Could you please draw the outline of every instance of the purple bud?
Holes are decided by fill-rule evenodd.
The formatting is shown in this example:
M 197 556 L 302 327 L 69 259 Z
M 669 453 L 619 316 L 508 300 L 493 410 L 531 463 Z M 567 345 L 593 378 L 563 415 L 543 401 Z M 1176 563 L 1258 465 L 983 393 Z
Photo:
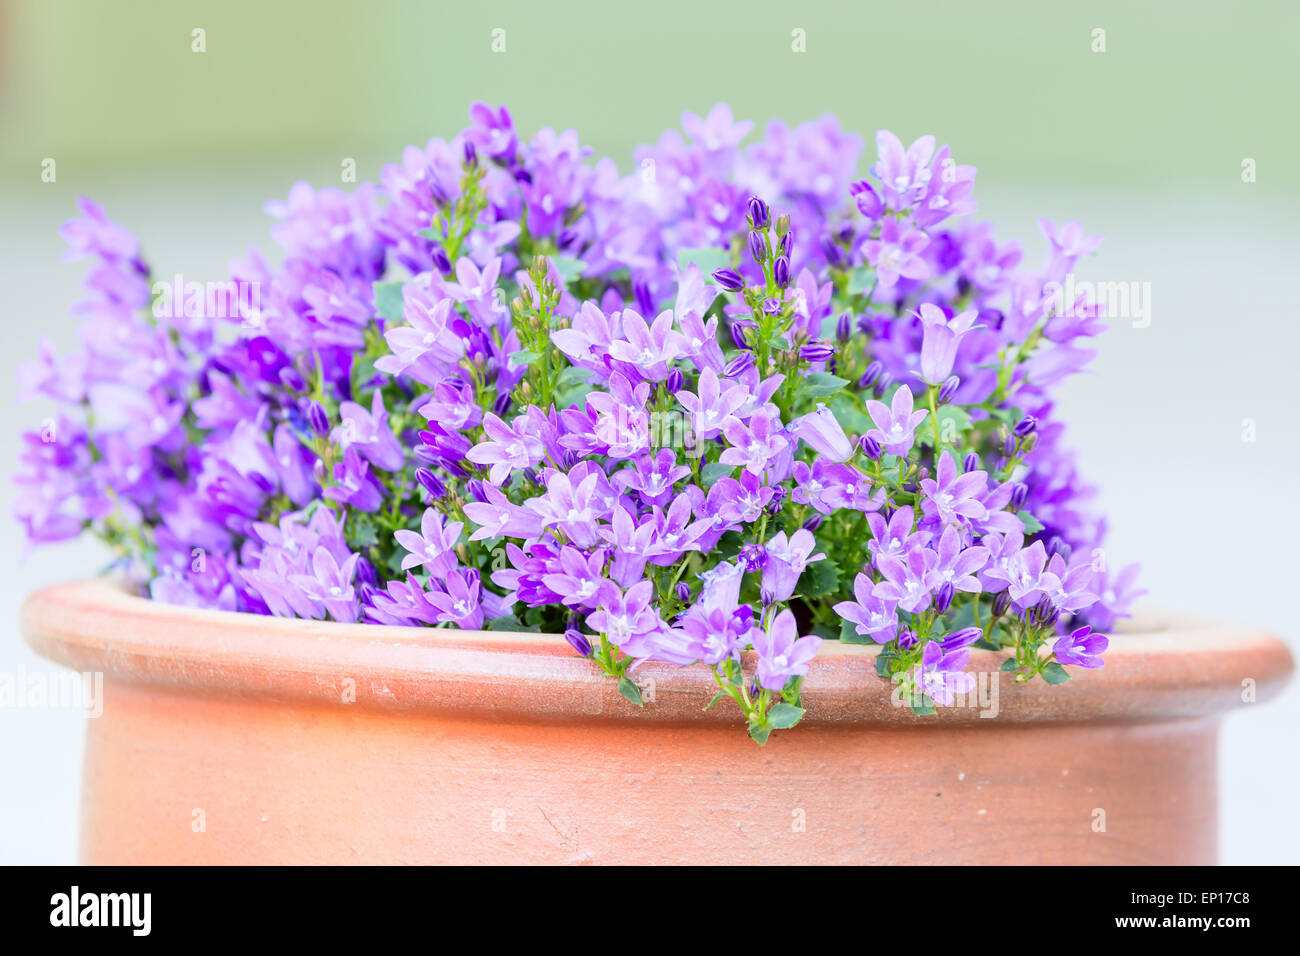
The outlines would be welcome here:
M 493 403 L 493 412 L 499 417 L 504 417 L 511 405 L 512 401 L 512 396 L 510 392 L 506 391 L 500 391 Z
M 307 413 L 308 422 L 315 433 L 322 436 L 327 435 L 330 429 L 328 418 L 326 412 L 319 402 L 313 401 L 309 402 Z
M 762 569 L 766 563 L 767 555 L 765 547 L 760 544 L 749 543 L 742 546 L 738 555 L 738 559 L 749 572 L 756 572 Z
M 426 468 L 422 467 L 415 469 L 414 475 L 416 480 L 428 493 L 434 499 L 441 498 L 446 492 L 445 486 L 432 471 Z
M 734 343 L 741 349 L 750 349 L 750 347 L 746 333 L 745 325 L 738 321 L 730 324 L 730 333 Z
M 732 269 L 716 269 L 712 274 L 713 279 L 718 285 L 727 290 L 735 292 L 745 289 L 745 281 L 741 275 Z
M 366 557 L 362 556 L 358 556 L 355 568 L 357 578 L 363 585 L 374 587 L 377 582 L 377 576 L 374 567 Z
M 441 273 L 446 274 L 452 272 L 452 266 L 447 253 L 441 246 L 434 246 L 432 253 L 432 261 L 435 268 Z
M 859 388 L 864 391 L 872 387 L 882 374 L 884 370 L 883 364 L 878 361 L 872 361 L 864 372 L 859 381 Z
M 690 586 L 685 582 L 679 582 L 676 586 L 676 595 L 679 601 L 684 604 L 689 602 L 691 594 Z
M 762 589 L 760 595 L 763 608 L 769 608 L 776 600 L 774 591 L 766 589 Z
M 543 487 L 541 479 L 534 468 L 530 467 L 523 468 L 523 474 L 526 480 L 537 487 Z
M 773 495 L 767 506 L 769 513 L 773 515 L 778 514 L 781 510 L 788 493 L 784 487 L 777 485 L 773 490 Z
M 859 442 L 859 446 L 863 454 L 869 459 L 874 461 L 879 459 L 882 453 L 882 449 L 878 441 L 869 435 L 863 435 Z
M 849 192 L 854 197 L 859 210 L 864 216 L 873 221 L 880 219 L 884 211 L 884 206 L 875 190 L 865 181 L 859 181 L 850 185 Z
M 1049 626 L 1054 623 L 1059 617 L 1059 610 L 1053 602 L 1050 596 L 1045 596 L 1034 606 L 1034 619 L 1040 625 L 1045 626 Z
M 938 394 L 938 400 L 940 404 L 947 404 L 951 402 L 957 391 L 960 385 L 960 379 L 956 376 L 950 376 L 942 385 Z
M 993 603 L 992 610 L 994 617 L 999 617 L 1005 614 L 1009 609 L 1011 602 L 1011 597 L 1009 591 L 1005 590 L 996 595 Z
M 296 369 L 291 366 L 287 366 L 279 370 L 278 376 L 281 383 L 292 392 L 300 392 L 305 390 L 307 386 L 305 381 L 302 376 Z
M 583 657 L 590 657 L 592 652 L 592 646 L 585 636 L 575 629 L 570 629 L 565 631 L 564 637 L 570 645 Z
M 852 333 L 852 318 L 849 312 L 845 311 L 838 317 L 836 327 L 836 335 L 837 341 L 841 344 L 847 343 Z
M 767 246 L 764 236 L 759 232 L 751 232 L 749 235 L 749 248 L 750 254 L 756 263 L 761 265 L 765 260 L 767 256 Z
M 822 237 L 820 244 L 823 254 L 829 266 L 838 267 L 843 264 L 843 252 L 837 243 L 828 235 Z
M 1029 490 L 1028 486 L 1022 482 L 1018 482 L 1013 488 L 1011 497 L 1009 502 L 1011 507 L 1017 509 L 1022 508 L 1025 504 Z
M 955 590 L 953 584 L 949 581 L 943 581 L 935 591 L 933 599 L 935 610 L 940 614 L 945 613 L 951 605 L 955 594 Z
M 766 227 L 769 221 L 769 207 L 764 201 L 755 195 L 748 200 L 748 216 L 752 229 L 762 229 Z
M 831 345 L 823 342 L 810 342 L 800 348 L 800 357 L 809 362 L 825 362 L 830 360 L 834 357 L 835 351 Z
M 684 388 L 684 376 L 680 369 L 674 368 L 670 370 L 664 382 L 664 388 L 668 394 L 674 394 Z
M 1014 427 L 1014 432 L 1017 437 L 1023 438 L 1031 434 L 1036 430 L 1038 422 L 1034 416 L 1026 416 Z
M 463 145 L 464 162 L 471 167 L 476 167 L 478 164 L 478 156 L 476 148 L 473 143 L 467 140 Z
M 487 503 L 487 498 L 481 479 L 471 479 L 466 482 L 466 488 L 472 498 L 479 503 Z
M 963 472 L 968 473 L 978 470 L 980 463 L 978 455 L 972 451 L 965 457 L 963 465 Z
M 755 360 L 752 352 L 746 350 L 740 353 L 726 364 L 724 368 L 724 377 L 736 377 L 753 365 Z
M 1063 560 L 1068 562 L 1072 553 L 1071 547 L 1059 536 L 1053 535 L 1046 544 L 1046 553 L 1049 559 L 1053 556 L 1059 554 Z
M 1014 454 L 1016 449 L 1016 440 L 1014 435 L 1007 435 L 1003 443 L 1003 455 L 1009 457 Z
M 916 645 L 917 640 L 913 632 L 909 629 L 906 629 L 898 635 L 897 640 L 898 647 L 902 650 L 910 650 Z
M 248 477 L 264 494 L 269 495 L 273 494 L 275 490 L 275 486 L 270 479 L 260 473 L 255 471 L 250 471 Z
M 785 254 L 777 257 L 773 265 L 773 273 L 776 284 L 782 288 L 788 286 L 790 279 L 790 265 L 788 257 Z
M 791 255 L 794 239 L 793 230 L 781 234 L 778 245 L 777 254 L 787 258 Z
M 636 279 L 633 284 L 633 292 L 640 311 L 643 315 L 650 316 L 656 313 L 654 300 L 649 285 L 642 279 Z
M 823 522 L 823 516 L 818 513 L 811 516 L 802 523 L 802 528 L 810 532 L 816 532 Z
M 878 398 L 882 397 L 893 382 L 893 377 L 891 373 L 886 372 L 882 373 L 873 390 L 874 395 Z

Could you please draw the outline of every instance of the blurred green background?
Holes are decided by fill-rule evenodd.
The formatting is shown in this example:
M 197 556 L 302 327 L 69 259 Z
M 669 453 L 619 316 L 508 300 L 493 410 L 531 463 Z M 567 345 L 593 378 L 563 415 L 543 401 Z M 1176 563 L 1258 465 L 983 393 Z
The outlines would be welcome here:
M 1206 3 L 855 2 L 718 4 L 679 0 L 631 4 L 521 0 L 481 3 L 316 0 L 312 3 L 47 0 L 1 3 L 4 53 L 0 162 L 9 171 L 36 169 L 42 157 L 55 157 L 65 173 L 152 163 L 304 155 L 301 174 L 321 182 L 338 176 L 339 155 L 365 160 L 364 177 L 404 145 L 458 129 L 473 98 L 509 103 L 521 128 L 575 126 L 592 146 L 626 164 L 631 147 L 675 122 L 680 111 L 727 100 L 740 116 L 798 121 L 831 109 L 853 130 L 895 129 L 905 140 L 933 130 L 988 183 L 1124 183 L 1231 191 L 1243 156 L 1260 159 L 1260 183 L 1295 189 L 1300 130 L 1277 107 L 1293 97 L 1300 3 Z M 206 30 L 206 53 L 190 50 L 194 28 Z M 493 53 L 491 30 L 505 29 L 506 52 Z M 791 52 L 794 29 L 806 31 L 806 53 Z M 1105 29 L 1106 52 L 1093 53 L 1093 29 Z
M 85 263 L 64 263 L 57 228 L 86 193 L 140 237 L 157 275 L 219 280 L 251 244 L 273 253 L 262 203 L 285 195 L 294 178 L 338 186 L 342 159 L 355 159 L 359 178 L 372 179 L 408 145 L 457 132 L 473 99 L 509 104 L 525 137 L 542 125 L 577 128 L 585 142 L 630 170 L 632 147 L 677 124 L 680 113 L 727 100 L 741 118 L 797 122 L 831 111 L 868 141 L 883 126 L 909 140 L 929 132 L 978 169 L 979 216 L 996 221 L 1000 238 L 1022 238 L 1031 267 L 1045 251 L 1035 218 L 1076 219 L 1108 238 L 1097 256 L 1079 267 L 1082 278 L 1150 284 L 1152 323 L 1114 322 L 1089 373 L 1066 382 L 1059 407 L 1111 523 L 1111 561 L 1141 560 L 1152 606 L 1268 627 L 1295 640 L 1294 551 L 1300 528 L 1292 487 L 1300 466 L 1300 416 L 1293 384 L 1300 345 L 1300 134 L 1293 116 L 1300 85 L 1300 2 L 799 2 L 569 2 L 421 3 L 390 0 L 118 0 L 0 0 L 0 350 L 12 364 L 32 356 L 45 333 L 65 352 L 77 337 L 66 306 L 77 297 Z M 78 712 L 1 710 L 0 779 L 0 862 L 65 863 L 73 859 L 82 720 Z M 1230 719 L 1223 735 L 1223 862 L 1296 862 L 1300 841 L 1292 800 L 1300 770 L 1276 755 L 1294 752 L 1300 694 Z M 0 575 L 0 603 L 14 609 L 35 586 L 99 571 L 105 553 L 86 540 L 25 555 L 12 522 L 0 521 L 7 574 Z M 19 431 L 47 413 L 36 403 L 13 409 L 0 436 L 0 462 L 15 461 Z M 50 667 L 26 649 L 12 627 L 0 636 L 0 672 Z M 56 160 L 57 181 L 41 181 L 44 159 Z M 203 29 L 207 52 L 192 53 L 192 30 Z M 1245 158 L 1256 161 L 1257 182 L 1241 181 Z M 1257 424 L 1258 441 L 1242 442 L 1244 420 Z M 492 52 L 494 29 L 505 30 L 505 53 Z M 807 52 L 792 52 L 793 30 L 802 30 Z M 1105 30 L 1105 53 L 1093 53 L 1095 29 Z M 0 508 L 8 512 L 13 486 L 1 484 Z M 0 397 L 16 392 L 11 371 Z

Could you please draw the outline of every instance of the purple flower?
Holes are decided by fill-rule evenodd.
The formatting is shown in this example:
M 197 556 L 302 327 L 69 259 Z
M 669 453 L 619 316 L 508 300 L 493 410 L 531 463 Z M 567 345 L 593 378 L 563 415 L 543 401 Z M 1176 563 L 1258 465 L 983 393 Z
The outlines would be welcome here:
M 587 624 L 593 631 L 604 634 L 615 647 L 622 647 L 635 638 L 653 631 L 662 623 L 658 615 L 649 605 L 653 594 L 653 586 L 649 580 L 643 580 L 624 592 L 611 584 L 606 586 L 600 598 L 598 609 L 588 617 Z
M 955 461 L 949 452 L 944 451 L 937 465 L 937 480 L 927 478 L 921 480 L 920 486 L 925 498 L 922 503 L 922 511 L 943 527 L 962 523 L 964 519 L 979 520 L 987 516 L 987 510 L 982 501 L 987 485 L 987 474 L 982 471 L 959 473 Z
M 340 409 L 342 424 L 334 429 L 332 439 L 345 448 L 356 447 L 360 454 L 377 467 L 389 471 L 400 470 L 405 460 L 404 450 L 387 425 L 388 414 L 384 406 L 382 392 L 377 389 L 373 395 L 372 409 L 369 413 L 358 404 L 348 401 L 341 403 Z
M 341 565 L 327 548 L 319 545 L 312 554 L 310 573 L 290 575 L 289 582 L 301 590 L 304 595 L 310 599 L 319 602 L 334 620 L 348 623 L 357 621 L 360 607 L 352 583 L 359 555 L 351 554 Z
M 870 636 L 873 641 L 881 644 L 888 643 L 896 636 L 898 627 L 897 602 L 881 597 L 876 591 L 876 587 L 866 574 L 858 573 L 854 580 L 854 594 L 857 601 L 844 601 L 834 605 L 834 610 L 842 618 L 854 624 L 856 634 Z
M 926 302 L 920 306 L 920 316 L 924 331 L 921 359 L 920 378 L 928 384 L 939 386 L 951 374 L 959 345 L 962 339 L 975 328 L 973 324 L 977 316 L 977 310 L 968 310 L 949 320 L 939 308 Z
M 847 437 L 835 416 L 824 403 L 819 403 L 815 411 L 792 421 L 789 427 L 792 434 L 813 448 L 821 460 L 836 463 L 844 463 L 854 456 L 855 448 L 854 443 Z
M 626 310 L 622 314 L 622 328 L 624 339 L 610 342 L 609 351 L 612 358 L 634 367 L 641 376 L 650 381 L 661 381 L 667 377 L 672 361 L 686 352 L 686 342 L 683 336 L 673 329 L 674 315 L 671 310 L 664 311 L 649 325 L 636 311 Z
M 775 410 L 755 415 L 747 425 L 738 421 L 728 426 L 724 434 L 731 446 L 721 453 L 719 461 L 724 464 L 743 467 L 755 475 L 761 475 L 780 454 L 788 449 L 789 443 L 780 424 L 779 414 Z
M 812 532 L 802 528 L 787 537 L 786 532 L 779 532 L 766 543 L 767 560 L 764 566 L 762 587 L 777 601 L 785 601 L 791 597 L 805 568 L 810 564 L 825 559 L 823 553 L 811 554 L 817 545 Z
M 676 454 L 672 449 L 664 448 L 653 456 L 643 455 L 633 461 L 632 466 L 615 472 L 612 477 L 613 483 L 620 487 L 636 491 L 646 505 L 662 505 L 672 496 L 675 483 L 691 474 L 691 467 L 677 464 Z
M 913 396 L 907 385 L 900 385 L 895 392 L 889 407 L 877 400 L 867 400 L 866 409 L 877 428 L 868 431 L 867 435 L 875 439 L 890 455 L 905 456 L 910 452 L 915 440 L 915 429 L 930 412 L 924 409 L 913 411 Z
M 873 539 L 867 543 L 867 547 L 876 562 L 883 558 L 903 558 L 907 553 L 922 548 L 930 541 L 932 534 L 927 531 L 916 531 L 914 512 L 911 506 L 905 506 L 896 510 L 888 520 L 877 514 L 867 514 L 867 520 Z
M 606 580 L 603 575 L 604 555 L 597 551 L 587 555 L 574 547 L 561 547 L 559 554 L 559 571 L 543 574 L 542 581 L 548 588 L 560 597 L 562 603 L 568 606 L 590 607 L 594 606 Z
M 882 223 L 879 238 L 864 242 L 863 248 L 868 261 L 876 268 L 879 287 L 883 290 L 893 289 L 901 278 L 918 280 L 928 278 L 932 267 L 920 254 L 930 241 L 922 230 L 902 225 L 898 219 L 888 218 Z
M 974 677 L 962 671 L 969 658 L 969 647 L 958 647 L 948 650 L 939 641 L 931 641 L 925 645 L 921 663 L 914 672 L 914 679 L 918 688 L 939 706 L 950 706 L 958 694 L 967 694 L 974 686 Z
M 711 368 L 705 368 L 700 374 L 697 394 L 687 391 L 678 391 L 675 396 L 691 415 L 691 425 L 696 439 L 703 440 L 714 438 L 733 425 L 740 423 L 735 413 L 743 407 L 749 397 L 749 391 L 741 384 L 728 384 L 726 390 L 722 389 L 716 372 Z
M 484 615 L 480 594 L 480 582 L 477 570 L 458 568 L 443 577 L 434 576 L 430 578 L 430 588 L 426 593 L 427 601 L 439 611 L 437 620 L 442 623 L 452 623 L 463 629 L 476 630 L 482 626 Z
M 778 613 L 766 631 L 758 630 L 752 635 L 753 645 L 758 655 L 757 679 L 760 686 L 771 691 L 781 691 L 792 677 L 807 675 L 810 660 L 817 654 L 823 641 L 815 636 L 798 636 L 794 613 L 788 609 Z
M 933 591 L 941 581 L 936 569 L 938 558 L 935 552 L 926 548 L 906 552 L 902 557 L 881 556 L 876 558 L 876 565 L 886 580 L 877 585 L 874 593 L 884 599 L 896 602 L 899 608 L 910 613 L 919 613 L 930 605 Z
M 490 465 L 489 480 L 498 487 L 507 481 L 512 470 L 540 464 L 546 458 L 546 449 L 543 443 L 526 432 L 521 433 L 518 426 L 527 423 L 522 415 L 509 426 L 497 416 L 489 412 L 484 414 L 483 425 L 486 438 L 467 452 L 466 457 L 477 464 Z
M 1107 637 L 1093 632 L 1090 626 L 1085 625 L 1074 630 L 1068 635 L 1058 638 L 1053 645 L 1053 651 L 1057 661 L 1063 664 L 1069 664 L 1090 669 L 1102 667 L 1104 663 L 1100 655 L 1107 650 L 1109 643 Z
M 401 570 L 422 566 L 433 576 L 444 576 L 457 566 L 458 560 L 454 550 L 463 529 L 463 523 L 446 521 L 445 516 L 432 508 L 426 508 L 423 514 L 420 534 L 404 529 L 394 531 L 395 540 L 409 553 L 402 559 Z

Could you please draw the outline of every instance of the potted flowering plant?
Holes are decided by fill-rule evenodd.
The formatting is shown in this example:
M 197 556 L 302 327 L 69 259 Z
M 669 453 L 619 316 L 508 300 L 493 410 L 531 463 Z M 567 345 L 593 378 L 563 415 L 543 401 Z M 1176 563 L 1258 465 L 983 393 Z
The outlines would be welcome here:
M 117 552 L 121 583 L 68 585 L 36 594 L 24 610 L 29 639 L 50 656 L 109 677 L 104 716 L 91 725 L 83 851 L 90 860 L 339 859 L 363 846 L 372 859 L 727 859 L 728 807 L 749 827 L 784 826 L 818 801 L 877 801 L 903 828 L 943 822 L 955 832 L 1023 814 L 1036 798 L 1017 778 L 1054 779 L 1061 746 L 1119 814 L 1154 795 L 1182 806 L 1149 841 L 1147 859 L 1203 859 L 1213 854 L 1213 712 L 1233 703 L 1245 678 L 1271 693 L 1291 665 L 1284 649 L 1267 637 L 1156 622 L 1126 647 L 1111 631 L 1139 592 L 1135 567 L 1113 569 L 1053 405 L 1052 388 L 1088 363 L 1104 318 L 1096 302 L 1063 299 L 1066 275 L 1100 243 L 1074 223 L 1040 223 L 1049 254 L 1037 272 L 984 224 L 970 224 L 975 173 L 927 135 L 908 146 L 882 131 L 868 179 L 856 178 L 861 142 L 828 117 L 740 146 L 752 128 L 722 105 L 640 150 L 635 174 L 590 159 L 573 130 L 520 141 L 508 111 L 475 104 L 469 126 L 449 142 L 435 138 L 351 194 L 299 184 L 269 209 L 285 260 L 276 267 L 254 252 L 218 284 L 154 283 L 136 239 L 89 201 L 63 230 L 72 254 L 93 259 L 80 351 L 59 359 L 50 347 L 20 372 L 26 392 L 56 401 L 59 411 L 25 438 L 17 515 L 34 543 L 96 534 Z M 918 859 L 917 844 L 841 821 L 784 855 L 813 860 Z M 948 770 L 988 782 L 953 809 L 897 806 L 875 774 L 893 756 L 940 798 Z M 1077 820 L 1050 820 L 1045 859 L 1125 859 L 1079 805 Z M 653 814 L 689 817 L 684 842 L 667 848 L 630 837 Z M 219 805 L 227 839 L 193 841 L 183 826 Z M 1204 649 L 1205 636 L 1238 642 L 1232 666 Z M 392 826 L 414 814 L 430 824 L 404 845 Z M 329 809 L 304 810 L 303 790 L 336 798 Z M 807 778 L 826 776 L 824 792 L 791 797 Z M 979 852 L 996 856 L 997 840 L 970 836 Z M 740 854 L 771 854 L 770 833 Z

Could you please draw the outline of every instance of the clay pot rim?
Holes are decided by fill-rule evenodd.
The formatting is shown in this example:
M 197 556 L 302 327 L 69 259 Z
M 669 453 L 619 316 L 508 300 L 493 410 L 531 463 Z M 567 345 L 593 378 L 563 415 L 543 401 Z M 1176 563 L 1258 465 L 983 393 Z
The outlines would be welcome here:
M 620 698 L 614 685 L 556 635 L 398 627 L 299 620 L 164 605 L 129 593 L 118 580 L 95 578 L 46 587 L 27 597 L 21 612 L 21 630 L 34 651 L 81 672 L 102 672 L 107 679 L 155 685 L 177 692 L 231 695 L 277 701 L 313 701 L 385 709 L 491 714 L 503 719 L 680 722 L 738 722 L 736 710 L 722 705 L 703 711 L 717 687 L 708 668 L 647 664 L 635 671 L 639 683 L 654 685 L 654 700 L 639 709 Z M 1018 686 L 996 670 L 1007 654 L 973 650 L 968 670 L 979 673 L 984 695 L 965 706 L 941 708 L 935 717 L 920 718 L 890 699 L 892 686 L 875 675 L 876 645 L 825 644 L 804 683 L 805 723 L 847 723 L 929 726 L 939 723 L 995 724 L 1108 720 L 1141 721 L 1208 716 L 1243 704 L 1245 681 L 1254 681 L 1254 700 L 1264 701 L 1281 691 L 1294 667 L 1285 643 L 1259 630 L 1146 610 L 1112 639 L 1104 667 L 1093 671 L 1071 668 L 1072 680 L 1052 688 L 1039 680 Z M 995 719 L 988 719 L 993 689 L 997 690 Z

